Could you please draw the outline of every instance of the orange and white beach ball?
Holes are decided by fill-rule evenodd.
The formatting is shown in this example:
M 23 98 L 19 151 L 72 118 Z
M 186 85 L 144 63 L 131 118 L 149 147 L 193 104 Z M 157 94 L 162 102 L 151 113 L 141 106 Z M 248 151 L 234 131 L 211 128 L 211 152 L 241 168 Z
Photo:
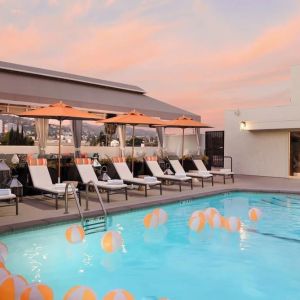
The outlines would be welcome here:
M 10 276 L 10 272 L 3 266 L 4 267 L 0 267 L 0 284 L 6 277 Z
M 103 236 L 101 240 L 101 246 L 104 251 L 108 253 L 111 253 L 116 251 L 122 247 L 123 241 L 122 237 L 120 233 L 116 231 L 107 231 Z
M 200 213 L 201 214 L 205 213 L 201 210 L 196 210 L 198 211 L 194 211 L 191 216 L 192 217 L 194 217 L 198 215 Z
M 44 284 L 37 283 L 33 283 L 33 284 L 28 285 L 22 292 L 20 299 L 21 300 L 53 300 L 54 298 L 53 292 L 51 288 Z
M 199 232 L 203 230 L 205 226 L 206 221 L 205 218 L 205 214 L 203 212 L 199 212 L 197 215 L 190 217 L 189 222 L 189 228 L 194 231 L 197 232 Z
M 157 214 L 154 214 L 153 212 L 148 214 L 144 217 L 144 224 L 145 228 L 149 229 L 150 228 L 156 228 L 159 224 L 159 219 Z
M 154 209 L 152 213 L 155 217 L 155 214 L 158 218 L 158 224 L 161 225 L 165 224 L 166 223 L 168 219 L 168 215 L 165 210 L 164 210 L 160 208 L 155 208 L 157 209 Z
M 8 248 L 4 243 L 0 242 L 0 254 L 4 260 L 6 260 L 8 255 Z
M 23 290 L 27 285 L 28 284 L 25 278 L 19 275 L 10 275 L 6 277 L 0 282 L 0 293 L 1 297 L 0 299 L 10 300 L 14 300 L 19 299 L 20 296 Z
M 222 220 L 221 218 L 222 216 L 218 214 L 215 214 L 213 215 L 208 218 L 208 222 L 209 226 L 213 229 L 222 228 Z
M 207 222 L 209 218 L 217 214 L 221 215 L 220 214 L 219 212 L 216 208 L 212 207 L 210 207 L 206 209 L 205 208 L 204 212 L 206 219 Z
M 250 209 L 248 213 L 249 219 L 252 221 L 259 221 L 262 215 L 262 213 L 260 209 L 255 207 L 254 207 Z
M 238 232 L 240 230 L 241 226 L 241 222 L 239 218 L 237 217 L 228 217 L 230 218 L 226 219 L 226 229 L 231 232 Z
M 228 223 L 226 218 L 225 217 L 221 215 L 220 217 L 221 221 L 221 227 L 225 229 L 227 229 L 227 223 Z
M 5 265 L 5 261 L 1 254 L 0 255 L 0 267 L 4 267 Z
M 117 290 L 110 291 L 110 292 L 106 294 L 103 298 L 103 300 L 133 300 L 135 299 L 133 295 L 129 292 L 125 290 L 121 289 L 117 289 Z
M 83 286 L 74 286 L 66 293 L 63 299 L 64 300 L 97 300 L 97 297 L 93 290 L 87 287 Z
M 72 226 L 68 227 L 65 233 L 66 238 L 68 242 L 73 243 L 78 243 L 82 242 L 85 236 L 85 233 L 83 227 L 80 225 L 70 225 Z

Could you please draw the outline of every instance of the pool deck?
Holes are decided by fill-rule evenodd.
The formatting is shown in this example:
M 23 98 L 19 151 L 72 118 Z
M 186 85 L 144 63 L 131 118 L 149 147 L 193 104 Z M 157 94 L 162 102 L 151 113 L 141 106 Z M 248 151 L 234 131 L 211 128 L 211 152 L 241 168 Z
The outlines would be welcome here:
M 300 194 L 300 181 L 297 179 L 293 179 L 238 175 L 240 176 L 236 176 L 234 185 L 229 178 L 224 186 L 222 181 L 222 177 L 217 177 L 213 188 L 209 182 L 205 183 L 204 188 L 202 188 L 200 182 L 194 182 L 194 188 L 192 191 L 188 185 L 184 185 L 180 193 L 177 185 L 163 185 L 163 195 L 159 196 L 159 190 L 155 188 L 148 191 L 148 197 L 144 197 L 144 191 L 132 190 L 128 190 L 129 200 L 125 200 L 124 194 L 117 194 L 111 195 L 111 203 L 106 203 L 106 194 L 103 194 L 103 198 L 107 212 L 110 213 L 133 210 L 167 203 L 176 202 L 188 199 L 194 199 L 210 195 L 235 191 L 271 192 Z M 70 200 L 69 205 L 69 213 L 64 215 L 64 201 L 59 201 L 59 209 L 55 210 L 54 200 L 46 199 L 41 196 L 27 196 L 19 206 L 19 215 L 15 216 L 15 207 L 0 207 L 0 233 L 10 232 L 31 227 L 42 226 L 46 226 L 54 223 L 80 219 L 74 200 Z M 96 200 L 95 194 L 90 194 L 89 211 L 85 212 L 85 216 L 95 216 L 99 214 L 100 205 Z M 82 207 L 85 208 L 85 192 L 82 192 Z

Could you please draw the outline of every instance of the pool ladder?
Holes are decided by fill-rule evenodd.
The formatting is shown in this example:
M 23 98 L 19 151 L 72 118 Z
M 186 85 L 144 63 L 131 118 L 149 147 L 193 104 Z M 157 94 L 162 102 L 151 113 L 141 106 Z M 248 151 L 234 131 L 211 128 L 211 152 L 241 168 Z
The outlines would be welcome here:
M 89 210 L 88 202 L 89 204 L 89 187 L 93 185 L 95 192 L 96 190 L 97 197 L 101 207 L 103 214 L 95 217 L 87 217 L 86 219 L 80 205 L 79 199 L 74 186 L 72 183 L 67 183 L 65 190 L 65 212 L 67 215 L 68 211 L 68 201 L 69 187 L 70 187 L 75 199 L 76 205 L 78 209 L 79 214 L 81 218 L 81 223 L 83 228 L 85 232 L 85 234 L 90 234 L 98 232 L 102 232 L 107 230 L 107 212 L 105 208 L 99 191 L 97 186 L 96 185 L 93 181 L 91 181 L 86 184 L 86 204 L 85 211 Z

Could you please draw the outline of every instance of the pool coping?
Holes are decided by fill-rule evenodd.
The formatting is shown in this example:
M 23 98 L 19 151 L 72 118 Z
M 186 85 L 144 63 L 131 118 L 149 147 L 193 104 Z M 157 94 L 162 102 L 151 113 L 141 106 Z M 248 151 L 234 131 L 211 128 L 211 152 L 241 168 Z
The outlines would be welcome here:
M 225 188 L 220 190 L 214 191 L 201 192 L 193 194 L 188 194 L 184 193 L 179 195 L 175 195 L 162 197 L 156 197 L 153 199 L 148 199 L 149 201 L 138 202 L 134 203 L 128 203 L 124 202 L 122 206 L 112 207 L 106 208 L 108 214 L 114 214 L 133 211 L 155 206 L 168 204 L 175 203 L 185 200 L 189 200 L 193 201 L 197 199 L 226 193 L 239 192 L 271 193 L 286 194 L 291 194 L 300 195 L 300 191 L 291 190 L 287 189 L 276 189 L 248 188 L 244 188 L 233 187 L 229 188 Z M 58 216 L 35 220 L 25 221 L 7 225 L 0 225 L 0 234 L 7 234 L 16 232 L 24 230 L 32 229 L 32 230 L 50 226 L 51 225 L 56 225 L 62 223 L 66 223 L 70 221 L 80 220 L 78 213 L 72 213 L 64 215 Z M 91 211 L 85 212 L 85 217 L 93 217 L 98 216 L 101 210 L 95 210 Z

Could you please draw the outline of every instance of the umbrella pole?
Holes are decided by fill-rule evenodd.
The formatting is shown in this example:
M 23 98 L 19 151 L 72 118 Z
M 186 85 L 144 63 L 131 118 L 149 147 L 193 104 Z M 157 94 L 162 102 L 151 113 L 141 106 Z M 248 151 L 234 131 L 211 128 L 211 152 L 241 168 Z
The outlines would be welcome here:
M 135 127 L 133 124 L 132 139 L 132 158 L 131 165 L 132 163 L 131 167 L 133 176 L 134 176 L 134 151 L 135 135 Z
M 61 175 L 61 133 L 62 121 L 60 118 L 59 123 L 59 136 L 58 157 L 58 183 L 62 182 L 61 181 L 61 177 L 60 179 Z
M 184 128 L 182 128 L 183 132 L 182 137 L 182 167 L 184 163 L 183 154 L 184 156 Z

